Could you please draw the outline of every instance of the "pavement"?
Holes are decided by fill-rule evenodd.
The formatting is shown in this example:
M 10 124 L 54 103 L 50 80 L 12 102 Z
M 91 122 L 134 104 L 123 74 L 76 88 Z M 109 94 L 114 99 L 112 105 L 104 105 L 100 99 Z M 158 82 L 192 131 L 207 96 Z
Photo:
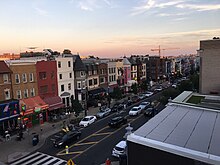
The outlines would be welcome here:
M 65 119 L 58 122 L 46 122 L 43 124 L 34 126 L 28 130 L 24 131 L 24 137 L 21 141 L 17 141 L 16 139 L 16 135 L 12 136 L 10 140 L 8 141 L 0 137 L 0 165 L 10 164 L 10 163 L 27 155 L 35 151 L 44 145 L 45 142 L 48 137 L 56 133 L 61 130 L 62 125 L 63 127 L 63 122 L 64 120 L 68 123 L 71 119 L 77 118 L 72 114 L 70 114 L 69 118 Z M 90 115 L 94 115 L 99 111 L 99 107 L 93 108 L 95 107 L 90 107 L 88 110 L 87 114 Z M 34 134 L 38 134 L 39 136 L 39 143 L 35 146 L 32 145 L 32 139 Z M 119 162 L 112 162 L 112 165 L 119 165 Z M 84 116 L 84 112 L 82 112 L 79 117 L 83 117 Z M 111 103 L 111 107 L 115 102 L 114 99 Z

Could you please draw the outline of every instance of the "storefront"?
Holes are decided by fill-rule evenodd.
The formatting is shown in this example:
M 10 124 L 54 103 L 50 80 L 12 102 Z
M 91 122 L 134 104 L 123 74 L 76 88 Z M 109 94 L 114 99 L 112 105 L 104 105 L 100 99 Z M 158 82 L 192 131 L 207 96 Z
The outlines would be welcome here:
M 8 100 L 10 101 L 5 101 L 0 103 L 0 134 L 3 135 L 6 130 L 12 131 L 16 129 L 18 117 L 20 114 L 19 105 L 19 101 L 17 100 Z
M 44 101 L 47 105 L 48 103 L 49 108 L 48 109 L 48 114 L 49 120 L 53 120 L 52 119 L 55 115 L 60 114 L 61 111 L 65 106 L 62 102 L 61 98 L 59 96 L 55 96 L 53 97 L 48 97 L 44 99 Z
M 48 118 L 47 109 L 49 108 L 48 104 L 47 104 L 38 96 L 36 96 L 34 97 L 20 100 L 20 104 L 22 120 L 23 124 L 30 128 L 31 127 L 34 125 L 39 124 L 43 124 L 46 120 L 47 122 Z

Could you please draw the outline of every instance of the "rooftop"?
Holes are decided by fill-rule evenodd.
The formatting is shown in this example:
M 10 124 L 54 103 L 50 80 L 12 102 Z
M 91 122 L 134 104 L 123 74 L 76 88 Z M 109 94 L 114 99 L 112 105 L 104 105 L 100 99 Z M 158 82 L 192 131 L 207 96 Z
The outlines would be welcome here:
M 128 141 L 131 141 L 162 150 L 179 155 L 201 161 L 213 164 L 220 163 L 220 150 L 219 146 L 220 132 L 220 112 L 204 108 L 194 107 L 189 106 L 185 105 L 171 104 L 166 107 L 166 108 L 136 131 L 128 137 Z

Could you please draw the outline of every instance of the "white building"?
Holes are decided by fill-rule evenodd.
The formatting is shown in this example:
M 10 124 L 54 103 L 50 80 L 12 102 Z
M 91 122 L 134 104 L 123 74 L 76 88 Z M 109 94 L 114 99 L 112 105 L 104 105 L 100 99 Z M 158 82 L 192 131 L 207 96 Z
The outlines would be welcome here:
M 74 80 L 73 63 L 73 58 L 69 57 L 64 57 L 66 58 L 61 57 L 57 57 L 56 59 L 57 63 L 57 71 L 58 89 L 58 94 L 61 98 L 63 102 L 67 107 L 70 106 L 71 106 L 71 97 L 75 98 L 74 93 Z

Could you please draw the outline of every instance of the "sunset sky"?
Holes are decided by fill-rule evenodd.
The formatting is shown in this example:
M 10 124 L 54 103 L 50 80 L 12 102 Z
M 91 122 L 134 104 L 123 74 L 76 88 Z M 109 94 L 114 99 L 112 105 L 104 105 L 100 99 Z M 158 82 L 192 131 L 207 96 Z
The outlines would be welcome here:
M 92 55 L 102 57 L 120 57 L 125 55 L 138 54 L 145 54 L 156 55 L 159 53 L 150 50 L 159 46 L 164 49 L 175 48 L 179 49 L 163 50 L 161 55 L 174 55 L 195 53 L 199 46 L 199 40 L 207 39 L 211 39 L 215 36 L 220 37 L 220 0 L 0 0 L 0 54 L 8 52 L 13 53 L 28 51 L 28 47 L 35 46 L 39 48 L 35 51 L 41 51 L 45 48 L 50 48 L 61 52 L 65 49 L 69 49 L 74 53 L 79 52 L 82 56 Z

